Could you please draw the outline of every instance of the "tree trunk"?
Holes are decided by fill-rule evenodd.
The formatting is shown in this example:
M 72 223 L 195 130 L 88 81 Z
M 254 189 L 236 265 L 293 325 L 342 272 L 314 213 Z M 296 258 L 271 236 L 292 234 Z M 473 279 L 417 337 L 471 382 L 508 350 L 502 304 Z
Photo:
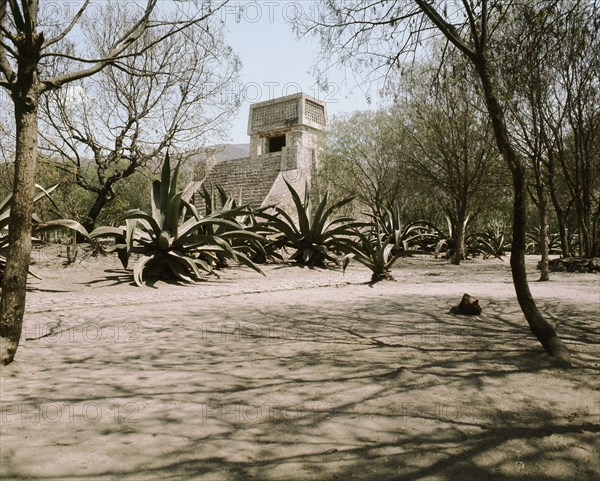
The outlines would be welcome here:
M 525 262 L 526 204 L 527 194 L 524 169 L 522 165 L 517 165 L 513 173 L 514 197 L 513 242 L 510 262 L 513 280 L 519 304 L 530 326 L 531 330 L 548 353 L 563 367 L 571 366 L 570 354 L 557 335 L 554 327 L 540 313 L 531 294 L 527 279 Z
M 102 210 L 108 201 L 108 192 L 103 190 L 96 194 L 96 198 L 93 204 L 90 208 L 83 225 L 89 233 L 94 229 L 95 224 Z
M 570 247 L 568 238 L 567 217 L 566 213 L 562 206 L 558 197 L 554 180 L 554 163 L 552 160 L 548 166 L 549 173 L 548 182 L 548 186 L 551 200 L 555 211 L 559 229 L 561 248 L 561 257 L 566 258 L 571 257 Z
M 586 215 L 584 207 L 582 206 L 582 202 L 576 202 L 577 217 L 578 221 L 579 228 L 580 256 L 587 258 L 592 258 L 591 237 L 591 233 L 589 227 L 588 217 Z
M 557 214 L 557 219 L 559 228 L 559 232 L 561 245 L 561 257 L 566 258 L 571 257 L 571 247 L 569 242 L 568 233 L 567 223 L 564 214 Z
M 9 229 L 9 249 L 0 299 L 0 360 L 5 366 L 14 359 L 20 339 L 25 308 L 27 277 L 32 245 L 31 232 L 33 205 L 33 194 L 35 179 L 35 170 L 37 154 L 37 114 L 38 100 L 37 95 L 28 93 L 15 98 L 16 140 L 16 150 L 14 184 Z
M 455 249 L 450 262 L 454 265 L 460 265 L 460 263 L 465 257 L 465 231 L 467 220 L 464 215 L 459 215 L 455 227 L 453 231 L 453 238 Z
M 599 230 L 600 224 L 600 202 L 597 207 L 597 211 L 594 215 L 593 219 L 592 234 L 593 243 L 592 246 L 593 251 L 592 252 L 592 257 L 594 258 L 600 256 L 600 228 Z
M 541 272 L 539 281 L 549 281 L 549 241 L 548 234 L 547 211 L 547 201 L 544 197 L 539 200 L 538 210 L 540 217 L 540 222 L 539 243 L 541 252 L 540 269 Z
M 571 366 L 571 360 L 570 355 L 566 347 L 559 338 L 553 325 L 541 315 L 531 294 L 527 278 L 525 260 L 527 209 L 527 191 L 524 166 L 510 142 L 502 107 L 498 101 L 487 61 L 484 55 L 481 51 L 472 59 L 482 84 L 487 108 L 492 124 L 498 148 L 512 172 L 514 193 L 513 212 L 513 231 L 512 248 L 510 262 L 514 287 L 519 304 L 532 332 L 548 353 L 563 367 Z

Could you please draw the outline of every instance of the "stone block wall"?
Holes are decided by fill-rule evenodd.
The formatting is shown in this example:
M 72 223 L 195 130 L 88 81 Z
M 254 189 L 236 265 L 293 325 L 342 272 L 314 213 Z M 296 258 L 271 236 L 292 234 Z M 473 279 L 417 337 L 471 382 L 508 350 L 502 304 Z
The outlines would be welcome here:
M 234 196 L 238 203 L 249 204 L 255 208 L 260 207 L 271 188 L 281 169 L 282 159 L 282 152 L 278 152 L 255 157 L 247 157 L 219 162 L 214 165 L 203 182 L 209 192 L 214 184 L 219 184 L 229 195 Z M 205 214 L 205 204 L 201 189 L 194 194 L 193 200 L 196 207 L 201 214 Z
M 248 132 L 250 136 L 249 156 L 232 160 L 216 161 L 209 154 L 205 168 L 205 177 L 197 176 L 191 190 L 195 189 L 193 200 L 200 213 L 205 214 L 205 206 L 202 185 L 210 190 L 214 184 L 218 184 L 241 204 L 249 204 L 253 207 L 257 207 L 276 204 L 292 215 L 296 212 L 286 184 L 287 180 L 303 199 L 306 184 L 310 185 L 312 173 L 316 169 L 322 137 L 327 125 L 327 116 L 325 104 L 303 93 L 292 95 L 250 105 Z

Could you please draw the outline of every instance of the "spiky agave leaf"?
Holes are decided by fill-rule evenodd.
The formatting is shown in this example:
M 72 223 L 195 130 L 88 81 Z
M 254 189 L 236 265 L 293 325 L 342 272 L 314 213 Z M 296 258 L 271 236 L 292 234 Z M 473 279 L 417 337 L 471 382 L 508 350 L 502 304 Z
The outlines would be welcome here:
M 164 230 L 169 231 L 172 236 L 176 238 L 178 234 L 178 228 L 180 220 L 180 215 L 182 206 L 181 199 L 182 192 L 178 192 L 171 198 L 169 204 L 167 213 L 166 224 L 164 227 Z
M 346 245 L 349 241 L 347 237 L 352 235 L 352 226 L 363 225 L 348 217 L 332 219 L 333 213 L 342 206 L 352 201 L 353 197 L 347 198 L 328 206 L 328 192 L 324 194 L 313 213 L 310 202 L 311 202 L 308 185 L 305 190 L 305 199 L 302 203 L 299 195 L 292 185 L 286 181 L 286 185 L 290 193 L 296 211 L 297 223 L 289 214 L 279 207 L 274 208 L 275 213 L 262 212 L 257 214 L 269 224 L 269 229 L 277 233 L 274 245 L 278 247 L 284 247 L 294 249 L 290 259 L 297 262 L 311 267 L 318 266 L 325 266 L 326 262 L 331 262 L 340 265 L 334 254 L 347 251 Z
M 168 152 L 162 168 L 161 180 L 153 182 L 152 193 L 152 215 L 138 209 L 133 209 L 126 212 L 116 220 L 126 224 L 118 227 L 102 226 L 89 233 L 79 224 L 73 221 L 62 220 L 53 222 L 55 226 L 67 227 L 79 232 L 91 241 L 99 237 L 111 237 L 115 239 L 115 245 L 106 251 L 116 252 L 125 269 L 132 254 L 141 255 L 133 268 L 134 283 L 139 286 L 144 285 L 145 277 L 169 277 L 187 282 L 201 279 L 203 273 L 213 273 L 213 266 L 221 259 L 231 259 L 264 275 L 245 253 L 235 246 L 248 242 L 259 244 L 266 241 L 259 233 L 246 230 L 235 218 L 246 213 L 244 206 L 238 207 L 231 203 L 227 211 L 217 212 L 202 218 L 195 207 L 181 198 L 182 193 L 176 191 L 179 168 L 179 163 L 171 173 Z
M 156 255 L 143 255 L 134 266 L 133 275 L 134 281 L 138 286 L 143 287 L 143 279 L 142 274 L 145 267 L 148 263 L 154 259 L 156 259 Z
M 143 226 L 147 228 L 148 232 L 156 238 L 158 238 L 163 230 L 162 226 L 164 226 L 164 218 L 161 222 L 162 217 L 159 216 L 159 221 L 145 212 L 139 209 L 132 209 L 127 211 L 116 219 L 116 222 L 126 221 L 129 219 L 137 221 Z
M 8 232 L 3 236 L 3 231 L 8 229 L 10 222 L 10 214 L 13 194 L 10 194 L 0 202 L 0 250 L 7 251 L 9 247 L 9 237 Z M 48 188 L 44 188 L 38 184 L 35 184 L 36 193 L 34 193 L 33 204 L 44 197 L 48 198 L 58 210 L 58 208 L 51 198 L 50 194 L 57 188 L 59 184 L 56 184 Z M 0 255 L 0 280 L 1 282 L 6 267 L 7 257 Z M 42 222 L 40 218 L 35 213 L 31 216 L 36 230 Z M 28 274 L 38 279 L 42 279 L 38 275 L 28 268 Z M 35 236 L 32 240 L 34 242 L 40 242 Z
M 393 280 L 390 271 L 396 261 L 401 257 L 402 253 L 394 253 L 394 244 L 389 242 L 390 239 L 388 235 L 378 233 L 373 238 L 357 230 L 356 232 L 359 242 L 348 246 L 351 252 L 344 257 L 343 265 L 345 270 L 350 260 L 353 259 L 367 267 L 372 271 L 372 282 L 377 282 L 384 279 Z
M 284 178 L 284 181 L 290 192 L 293 202 L 295 206 L 298 219 L 299 231 L 305 236 L 309 234 L 311 230 L 310 225 L 310 217 L 311 211 L 310 200 L 307 185 L 305 188 L 305 200 L 303 204 L 296 190 Z

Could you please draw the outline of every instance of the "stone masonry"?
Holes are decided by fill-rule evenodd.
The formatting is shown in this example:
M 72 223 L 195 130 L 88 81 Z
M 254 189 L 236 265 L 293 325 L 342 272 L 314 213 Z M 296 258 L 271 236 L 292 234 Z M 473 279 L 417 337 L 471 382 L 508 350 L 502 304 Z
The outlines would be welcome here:
M 232 160 L 214 161 L 208 152 L 205 169 L 198 169 L 204 172 L 204 178 L 195 180 L 186 190 L 201 214 L 206 211 L 202 194 L 204 185 L 210 193 L 216 183 L 220 185 L 241 204 L 248 204 L 255 208 L 263 206 L 276 204 L 288 211 L 293 212 L 291 197 L 283 179 L 288 181 L 303 198 L 306 183 L 310 184 L 311 174 L 318 165 L 318 156 L 323 134 L 327 126 L 326 104 L 303 93 L 288 96 L 250 105 L 248 128 L 250 139 L 249 156 Z

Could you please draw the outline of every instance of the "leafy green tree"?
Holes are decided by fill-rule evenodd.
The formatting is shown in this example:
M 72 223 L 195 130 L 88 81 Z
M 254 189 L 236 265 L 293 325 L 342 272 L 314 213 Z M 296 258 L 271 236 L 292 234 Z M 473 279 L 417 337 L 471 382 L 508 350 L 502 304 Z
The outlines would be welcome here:
M 556 36 L 556 49 L 549 65 L 554 78 L 549 91 L 550 98 L 545 112 L 547 128 L 545 139 L 553 162 L 568 189 L 575 209 L 577 225 L 580 255 L 587 257 L 600 256 L 600 233 L 597 226 L 600 221 L 600 153 L 597 148 L 600 136 L 600 82 L 598 74 L 600 70 L 600 5 L 596 2 L 580 2 L 560 1 L 555 10 L 547 15 L 559 15 L 559 21 L 552 22 L 545 31 Z
M 352 195 L 372 212 L 376 212 L 383 206 L 396 201 L 401 201 L 405 195 L 406 174 L 404 170 L 405 148 L 407 142 L 403 143 L 402 132 L 395 124 L 391 110 L 359 112 L 335 118 L 329 130 L 326 147 L 321 157 L 318 175 L 320 183 L 329 187 L 336 199 Z
M 600 181 L 600 156 L 594 144 L 598 142 L 600 130 L 600 89 L 597 72 L 600 67 L 600 42 L 598 33 L 600 14 L 591 3 L 568 1 L 520 4 L 510 13 L 510 21 L 504 25 L 499 43 L 507 54 L 502 62 L 500 71 L 512 90 L 512 100 L 508 105 L 510 132 L 519 151 L 527 160 L 531 173 L 530 195 L 538 210 L 540 221 L 540 243 L 542 247 L 543 265 L 547 265 L 549 201 L 553 204 L 559 228 L 563 256 L 570 255 L 570 243 L 568 239 L 569 205 L 574 207 L 581 254 L 589 257 L 597 254 L 600 247 L 597 228 L 600 199 L 598 192 Z
M 64 164 L 44 158 L 40 158 L 35 178 L 39 185 L 48 185 L 59 184 L 52 197 L 58 209 L 53 206 L 47 206 L 47 211 L 42 210 L 42 218 L 49 219 L 60 217 L 76 220 L 81 223 L 85 223 L 89 211 L 95 201 L 94 193 L 84 189 L 77 184 L 74 179 L 64 168 Z M 98 222 L 103 225 L 110 223 L 127 210 L 136 208 L 147 210 L 151 207 L 148 196 L 148 185 L 152 179 L 157 178 L 156 174 L 145 167 L 140 167 L 135 173 L 123 179 L 114 186 L 114 200 L 104 207 L 98 218 Z M 96 173 L 93 165 L 83 169 L 81 174 L 92 182 Z

